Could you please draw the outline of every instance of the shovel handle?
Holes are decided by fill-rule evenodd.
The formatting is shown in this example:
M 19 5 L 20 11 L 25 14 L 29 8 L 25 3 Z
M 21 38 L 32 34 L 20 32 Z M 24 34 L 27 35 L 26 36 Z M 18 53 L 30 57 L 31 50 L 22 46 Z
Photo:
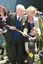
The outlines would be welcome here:
M 23 33 L 23 32 L 17 29 L 14 29 L 17 31 L 21 33 L 22 35 Z

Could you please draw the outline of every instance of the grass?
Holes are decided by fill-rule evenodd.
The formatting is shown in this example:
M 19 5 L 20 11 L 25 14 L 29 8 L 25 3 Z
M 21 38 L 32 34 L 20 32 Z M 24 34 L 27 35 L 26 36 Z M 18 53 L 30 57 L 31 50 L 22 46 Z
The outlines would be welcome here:
M 0 61 L 2 61 L 1 56 L 2 56 L 0 53 Z M 1 53 L 1 49 L 0 52 Z

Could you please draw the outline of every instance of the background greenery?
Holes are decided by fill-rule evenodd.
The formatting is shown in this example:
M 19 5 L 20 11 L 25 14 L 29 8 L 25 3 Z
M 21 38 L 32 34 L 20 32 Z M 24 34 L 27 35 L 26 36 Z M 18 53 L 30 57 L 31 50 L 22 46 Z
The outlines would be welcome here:
M 41 35 L 42 39 L 40 41 L 40 46 L 42 50 L 43 47 L 43 27 L 41 19 L 41 15 L 39 15 L 39 26 L 41 31 Z

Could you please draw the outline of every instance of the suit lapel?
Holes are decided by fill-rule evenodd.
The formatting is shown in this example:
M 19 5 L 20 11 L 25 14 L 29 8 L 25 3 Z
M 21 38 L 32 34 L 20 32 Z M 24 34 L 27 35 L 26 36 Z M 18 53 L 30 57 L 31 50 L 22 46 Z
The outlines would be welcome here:
M 21 31 L 23 27 L 24 24 L 25 26 L 25 22 L 27 18 L 28 17 L 23 16 L 22 18 L 21 27 Z
M 16 13 L 13 17 L 13 21 L 12 25 L 15 26 L 16 18 Z
M 23 20 L 23 16 L 22 18 L 21 25 L 21 29 L 22 31 L 22 26 L 24 21 Z

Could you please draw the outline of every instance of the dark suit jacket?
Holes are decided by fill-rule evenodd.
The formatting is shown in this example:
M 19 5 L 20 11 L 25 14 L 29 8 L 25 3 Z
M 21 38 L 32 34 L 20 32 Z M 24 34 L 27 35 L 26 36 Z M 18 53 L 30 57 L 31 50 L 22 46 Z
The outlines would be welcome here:
M 16 18 L 16 13 L 10 13 L 7 18 L 5 23 L 5 21 L 2 22 L 3 26 L 5 26 L 7 29 L 6 38 L 8 44 L 11 40 L 14 30 L 10 30 L 9 27 L 11 26 L 15 26 Z M 22 18 L 21 27 L 21 31 L 22 31 L 24 24 L 26 20 L 26 16 L 23 16 Z

